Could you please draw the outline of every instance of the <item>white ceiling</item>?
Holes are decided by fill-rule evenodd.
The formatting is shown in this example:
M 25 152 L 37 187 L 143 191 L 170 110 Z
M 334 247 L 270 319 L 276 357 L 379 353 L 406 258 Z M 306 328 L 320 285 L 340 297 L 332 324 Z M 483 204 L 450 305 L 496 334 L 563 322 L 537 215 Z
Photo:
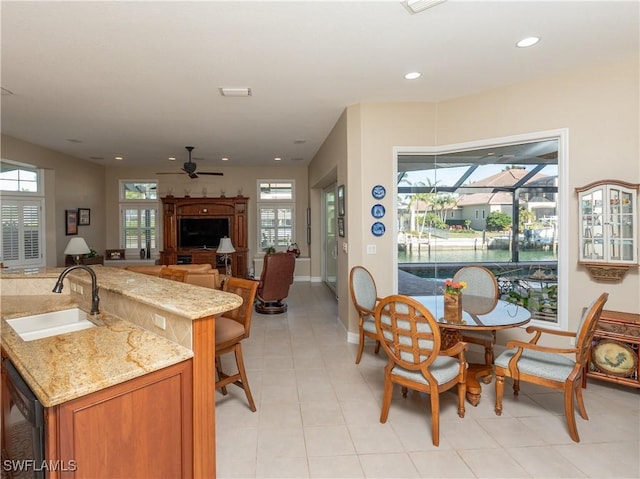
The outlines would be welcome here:
M 61 2 L 15 2 L 1 1 L 1 86 L 14 94 L 2 96 L 2 132 L 77 157 L 112 166 L 118 154 L 126 159 L 117 165 L 146 165 L 169 172 L 179 166 L 166 160 L 170 155 L 186 161 L 185 145 L 193 145 L 199 170 L 214 170 L 216 166 L 272 165 L 274 156 L 283 158 L 282 166 L 309 162 L 346 106 L 363 102 L 418 101 L 436 102 L 578 68 L 639 55 L 639 1 L 450 1 L 413 16 L 397 1 L 341 1 Z M 248 98 L 222 98 L 218 87 L 250 87 L 254 95 Z M 515 42 L 533 34 L 543 39 L 533 48 L 516 49 Z M 403 80 L 404 72 L 419 70 L 424 75 L 416 81 Z M 231 160 L 222 164 L 223 155 Z

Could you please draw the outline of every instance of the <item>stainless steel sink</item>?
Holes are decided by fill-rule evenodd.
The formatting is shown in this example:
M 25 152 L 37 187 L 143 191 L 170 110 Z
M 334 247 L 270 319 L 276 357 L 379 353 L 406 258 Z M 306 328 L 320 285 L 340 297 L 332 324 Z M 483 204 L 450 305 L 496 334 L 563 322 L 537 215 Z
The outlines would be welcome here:
M 25 341 L 29 341 L 44 338 L 95 327 L 95 324 L 87 319 L 87 313 L 78 308 L 73 308 L 64 310 L 28 316 L 7 320 L 10 327 Z

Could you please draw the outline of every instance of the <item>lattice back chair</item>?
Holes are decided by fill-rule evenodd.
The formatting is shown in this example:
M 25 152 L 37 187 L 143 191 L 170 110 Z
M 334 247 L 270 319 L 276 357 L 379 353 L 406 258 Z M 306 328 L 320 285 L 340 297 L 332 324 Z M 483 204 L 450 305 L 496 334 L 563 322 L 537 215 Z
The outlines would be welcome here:
M 242 305 L 217 317 L 215 323 L 215 365 L 218 378 L 215 383 L 215 387 L 221 390 L 223 396 L 227 394 L 226 386 L 231 383 L 244 389 L 251 411 L 256 412 L 256 407 L 250 389 L 244 366 L 242 352 L 241 341 L 249 337 L 254 303 L 258 285 L 258 281 L 234 277 L 230 277 L 224 283 L 223 290 L 241 296 L 243 300 Z M 222 371 L 222 365 L 221 356 L 230 352 L 234 352 L 237 369 L 237 373 L 229 375 Z
M 564 395 L 564 411 L 571 439 L 576 442 L 580 442 L 575 419 L 574 397 L 582 419 L 589 420 L 584 404 L 582 394 L 582 380 L 589 362 L 589 351 L 599 317 L 608 298 L 608 293 L 603 293 L 584 311 L 576 333 L 554 330 L 532 326 L 526 328 L 526 333 L 535 333 L 532 339 L 528 342 L 514 340 L 507 343 L 507 349 L 495 359 L 496 391 L 495 413 L 501 416 L 504 387 L 504 377 L 513 378 L 514 395 L 518 396 L 521 380 L 527 382 L 563 391 Z M 542 346 L 537 343 L 543 334 L 575 338 L 575 346 L 564 348 Z M 574 355 L 573 358 L 566 355 Z
M 379 337 L 375 327 L 374 314 L 375 307 L 380 299 L 377 295 L 377 290 L 375 282 L 370 272 L 362 266 L 356 266 L 351 269 L 349 279 L 349 285 L 350 295 L 355 308 L 359 316 L 359 322 L 358 326 L 359 336 L 359 342 L 356 360 L 356 364 L 359 364 L 363 353 L 365 338 L 366 337 L 376 340 L 375 353 L 378 354 L 380 347 Z
M 499 290 L 497 280 L 491 271 L 482 266 L 472 265 L 461 267 L 454 275 L 453 280 L 457 282 L 463 281 L 467 283 L 467 288 L 463 291 L 463 295 L 476 296 L 476 297 L 493 298 L 497 302 L 499 295 Z M 488 331 L 464 331 L 462 337 L 464 342 L 480 345 L 484 347 L 485 364 L 490 366 L 494 361 L 494 356 L 493 347 L 496 341 L 496 330 Z M 463 308 L 464 306 L 464 296 L 463 297 Z
M 435 447 L 439 445 L 439 394 L 456 386 L 458 395 L 458 415 L 463 419 L 465 412 L 465 402 L 467 365 L 464 352 L 468 348 L 465 342 L 459 342 L 446 350 L 441 350 L 441 338 L 439 326 L 429 310 L 413 298 L 400 295 L 392 295 L 380 300 L 374 312 L 376 329 L 389 360 L 385 369 L 384 394 L 380 422 L 386 423 L 392 397 L 393 384 L 401 385 L 404 398 L 408 388 L 430 394 L 432 422 L 432 441 Z

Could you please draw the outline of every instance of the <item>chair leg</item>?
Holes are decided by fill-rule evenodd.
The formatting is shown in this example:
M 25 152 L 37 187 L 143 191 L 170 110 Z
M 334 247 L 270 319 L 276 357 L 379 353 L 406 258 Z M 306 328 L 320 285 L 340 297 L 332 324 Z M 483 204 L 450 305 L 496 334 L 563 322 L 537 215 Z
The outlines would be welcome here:
M 579 413 L 583 419 L 588 420 L 588 415 L 584 404 L 583 397 L 582 387 L 581 386 L 578 382 L 575 388 L 574 387 L 575 391 L 577 404 Z
M 495 412 L 499 417 L 502 413 L 502 402 L 504 390 L 504 376 L 500 375 L 496 375 L 495 382 L 496 380 L 495 387 L 496 400 L 495 407 Z
M 518 396 L 520 388 L 519 383 L 519 379 L 515 379 L 514 377 L 513 391 L 515 396 Z
M 359 342 L 356 360 L 354 363 L 359 364 L 360 361 L 363 353 L 364 345 L 364 332 L 361 326 L 359 329 Z
M 572 382 L 566 382 L 564 390 L 564 404 L 565 414 L 569 430 L 570 437 L 576 442 L 580 442 L 575 419 L 574 404 L 573 398 L 574 392 L 574 388 Z
M 439 446 L 439 395 L 437 389 L 435 391 L 431 391 L 430 395 L 431 397 L 431 403 L 432 425 L 432 442 L 435 447 Z
M 235 355 L 239 374 L 241 379 L 240 384 L 235 383 L 244 389 L 251 411 L 254 412 L 256 411 L 256 407 L 250 390 L 249 385 L 244 366 L 242 352 L 240 343 L 237 343 L 235 350 Z
M 380 341 L 376 341 L 375 352 L 375 354 L 378 354 L 380 349 L 381 344 Z
M 221 360 L 220 356 L 216 356 L 215 359 L 215 367 L 218 378 L 218 380 L 222 380 L 222 379 L 227 376 L 223 373 L 221 365 Z M 226 386 L 222 386 L 220 389 L 223 395 L 227 395 L 227 391 Z
M 460 418 L 464 418 L 465 414 L 465 406 L 466 388 L 466 384 L 467 383 L 463 382 L 458 384 L 457 388 L 458 396 L 458 414 Z
M 385 380 L 384 387 L 383 402 L 381 411 L 380 422 L 382 423 L 386 423 L 388 416 L 392 395 L 393 388 L 393 384 L 390 378 L 390 374 L 385 370 Z

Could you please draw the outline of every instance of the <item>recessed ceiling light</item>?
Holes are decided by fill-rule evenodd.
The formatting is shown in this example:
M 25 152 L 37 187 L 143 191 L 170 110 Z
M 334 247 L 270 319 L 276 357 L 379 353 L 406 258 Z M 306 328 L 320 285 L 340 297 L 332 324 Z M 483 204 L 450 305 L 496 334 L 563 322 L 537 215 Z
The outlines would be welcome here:
M 276 157 L 275 156 L 274 161 L 281 161 L 281 157 Z
M 306 140 L 304 139 L 296 139 L 294 142 L 294 144 L 302 144 L 306 143 Z
M 104 160 L 104 157 L 96 156 L 90 156 L 89 159 L 94 160 Z
M 422 73 L 418 72 L 409 72 L 404 75 L 404 78 L 408 80 L 414 80 L 420 77 Z
M 229 161 L 229 158 L 227 157 L 223 157 L 222 156 L 221 161 Z
M 406 0 L 400 3 L 412 14 L 415 14 L 438 5 L 445 2 L 447 0 Z
M 174 157 L 169 157 L 168 160 L 170 161 L 174 161 L 177 159 Z
M 520 48 L 523 48 L 532 46 L 536 44 L 540 41 L 540 37 L 527 37 L 517 42 L 516 46 Z
M 290 161 L 302 161 L 305 159 L 301 157 L 294 157 L 290 159 L 292 160 Z
M 252 96 L 252 92 L 251 88 L 247 87 L 236 87 L 232 88 L 228 87 L 220 87 L 219 90 L 221 96 L 230 97 L 247 97 Z
M 120 161 L 123 160 L 123 157 L 119 156 L 117 156 L 113 159 Z

